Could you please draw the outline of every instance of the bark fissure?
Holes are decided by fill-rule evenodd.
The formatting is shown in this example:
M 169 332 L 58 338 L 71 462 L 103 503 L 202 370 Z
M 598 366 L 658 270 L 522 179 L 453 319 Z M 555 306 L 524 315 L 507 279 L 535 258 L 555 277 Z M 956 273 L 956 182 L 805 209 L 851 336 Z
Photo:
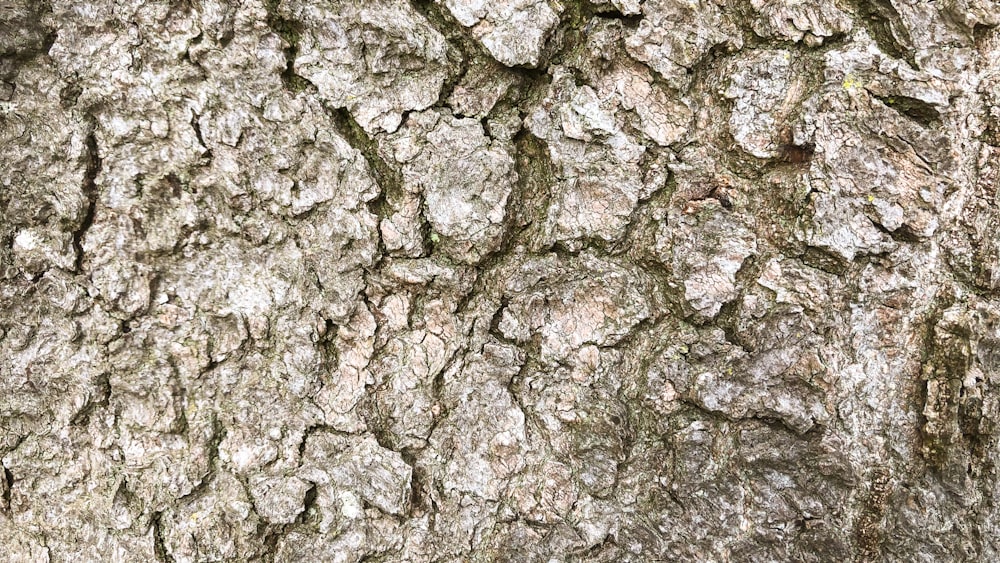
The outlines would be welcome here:
M 80 221 L 79 225 L 73 234 L 73 245 L 76 255 L 74 268 L 77 273 L 82 273 L 85 257 L 83 246 L 83 240 L 94 221 L 99 195 L 99 190 L 95 182 L 102 169 L 102 161 L 99 155 L 96 134 L 92 130 L 87 136 L 85 142 L 85 168 L 82 192 L 85 199 L 83 216 Z

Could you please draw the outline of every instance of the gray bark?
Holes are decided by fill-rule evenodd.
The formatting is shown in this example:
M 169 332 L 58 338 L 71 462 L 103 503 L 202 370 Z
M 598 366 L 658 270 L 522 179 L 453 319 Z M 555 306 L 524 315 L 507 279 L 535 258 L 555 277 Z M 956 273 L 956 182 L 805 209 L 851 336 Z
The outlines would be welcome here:
M 0 0 L 0 561 L 40 561 L 1000 561 L 1000 477 L 997 473 L 1000 370 L 1000 137 L 1000 6 L 992 0 L 241 0 Z

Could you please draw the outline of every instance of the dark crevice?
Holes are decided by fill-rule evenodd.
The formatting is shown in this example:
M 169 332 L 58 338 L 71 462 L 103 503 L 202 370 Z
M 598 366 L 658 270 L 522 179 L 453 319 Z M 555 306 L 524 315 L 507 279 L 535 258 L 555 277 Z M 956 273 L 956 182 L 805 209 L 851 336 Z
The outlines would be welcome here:
M 504 215 L 504 231 L 498 248 L 487 254 L 480 260 L 477 269 L 480 273 L 457 309 L 456 314 L 463 314 L 475 296 L 494 293 L 498 275 L 503 271 L 502 265 L 510 258 L 512 250 L 519 245 L 523 245 L 534 251 L 540 250 L 532 243 L 543 238 L 541 234 L 546 218 L 551 189 L 554 184 L 554 172 L 547 145 L 523 127 L 513 138 L 515 163 L 518 179 L 507 200 Z M 503 341 L 499 331 L 493 332 L 494 336 Z
M 592 17 L 604 19 L 611 19 L 620 21 L 625 28 L 630 29 L 637 29 L 644 16 L 639 14 L 626 15 L 617 8 L 601 6 L 600 9 L 594 9 L 591 13 Z
M 436 405 L 440 409 L 438 413 L 433 415 L 431 423 L 426 433 L 426 444 L 434 433 L 438 425 L 448 417 L 449 408 L 446 403 L 445 388 L 445 375 L 463 358 L 466 351 L 466 346 L 457 347 L 441 369 L 436 372 L 431 384 L 431 394 Z M 413 468 L 415 475 L 417 470 L 416 456 L 408 452 L 403 452 L 404 461 Z M 464 334 L 463 338 L 468 339 L 469 334 Z M 427 483 L 434 483 L 431 478 Z
M 367 203 L 374 214 L 382 217 L 387 203 L 387 197 L 393 193 L 398 193 L 402 191 L 402 174 L 391 166 L 379 155 L 377 141 L 368 135 L 355 119 L 347 108 L 333 108 L 325 107 L 333 120 L 337 131 L 352 147 L 360 152 L 365 159 L 377 183 L 381 189 L 379 196 Z
M 47 55 L 57 39 L 58 31 L 43 26 L 44 15 L 53 13 L 50 1 L 27 2 L 19 7 L 17 3 L 10 5 L 0 2 L 0 67 L 0 79 L 13 80 L 16 76 L 21 65 L 37 55 Z
M 305 492 L 303 498 L 303 507 L 291 523 L 279 525 L 269 525 L 259 522 L 257 530 L 262 537 L 262 542 L 266 549 L 263 554 L 262 561 L 273 562 L 278 550 L 278 542 L 296 527 L 304 525 L 310 520 L 310 513 L 315 506 L 318 496 L 318 486 L 314 482 Z
M 916 122 L 925 127 L 931 127 L 940 123 L 941 117 L 940 112 L 931 104 L 915 98 L 900 95 L 888 96 L 879 96 L 874 94 L 869 91 L 870 94 L 888 107 L 894 110 L 901 115 L 906 117 Z
M 906 61 L 914 70 L 919 68 L 916 62 L 911 39 L 899 13 L 890 0 L 856 0 L 857 12 L 865 26 L 881 51 L 894 58 Z
M 282 73 L 281 78 L 285 88 L 294 93 L 316 88 L 309 80 L 297 74 L 294 69 L 294 65 L 296 58 L 298 49 L 297 45 L 291 45 L 283 50 L 286 58 L 286 67 Z
M 997 26 L 982 23 L 978 23 L 973 26 L 972 33 L 972 39 L 976 45 L 983 45 L 988 39 L 990 34 L 993 33 Z
M 346 436 L 348 434 L 328 425 L 322 424 L 314 424 L 305 428 L 302 438 L 297 447 L 297 450 L 300 462 L 304 456 L 309 438 L 314 434 L 318 432 L 323 432 L 332 433 L 341 436 Z
M 303 510 L 296 519 L 296 523 L 304 523 L 308 514 L 315 506 L 318 495 L 317 485 L 313 483 L 310 488 L 306 490 L 303 500 Z
M 203 137 L 199 122 L 199 115 L 192 115 L 191 125 L 196 136 L 198 142 L 204 149 L 200 156 L 207 161 L 211 161 L 213 154 L 211 149 L 209 149 Z
M 470 69 L 479 64 L 490 64 L 502 67 L 504 72 L 511 72 L 520 77 L 527 84 L 534 86 L 546 77 L 548 65 L 543 57 L 537 68 L 522 66 L 505 66 L 495 60 L 490 52 L 476 39 L 472 36 L 470 31 L 453 17 L 451 13 L 437 2 L 430 0 L 412 0 L 411 4 L 417 12 L 424 16 L 446 39 L 451 49 L 448 54 L 450 62 L 457 67 L 442 87 L 436 107 L 450 108 L 447 101 Z M 533 88 L 514 88 L 508 94 L 517 95 L 518 91 L 531 90 Z M 549 42 L 559 33 L 553 33 L 550 37 Z M 498 102 L 497 107 L 504 105 Z
M 743 296 L 741 295 L 736 298 L 723 304 L 713 324 L 722 329 L 724 333 L 726 341 L 736 347 L 747 352 L 752 355 L 758 351 L 752 339 L 745 338 L 740 331 L 740 322 L 741 318 L 740 311 L 743 305 Z M 736 286 L 741 288 L 752 287 L 760 276 L 766 260 L 762 259 L 755 255 L 751 255 L 745 259 L 735 276 Z
M 366 553 L 358 559 L 358 563 L 387 563 L 394 560 L 389 558 L 397 553 L 394 551 L 389 551 L 387 552 Z
M 432 509 L 428 487 L 424 484 L 432 480 L 417 466 L 415 454 L 407 451 L 402 453 L 403 460 L 411 467 L 411 473 L 408 515 L 412 517 L 415 511 L 427 512 Z
M 171 554 L 166 548 L 163 529 L 162 518 L 163 512 L 159 511 L 153 514 L 151 522 L 151 526 L 153 530 L 154 554 L 158 562 L 165 563 L 175 563 L 175 560 Z
M 14 477 L 11 471 L 7 467 L 0 464 L 0 467 L 3 467 L 3 481 L 2 508 L 9 511 L 11 507 L 12 488 L 14 483 Z
M 91 399 L 71 418 L 69 422 L 71 426 L 85 426 L 89 424 L 90 417 L 98 407 L 108 407 L 110 404 L 110 399 L 112 392 L 109 375 L 106 373 L 102 373 L 95 379 L 95 386 L 100 394 L 99 398 L 95 399 Z
M 843 257 L 825 249 L 813 246 L 807 246 L 800 258 L 801 262 L 806 265 L 836 276 L 841 276 L 846 273 L 851 264 Z
M 332 119 L 338 133 L 356 150 L 360 152 L 367 162 L 369 170 L 379 188 L 378 196 L 366 203 L 369 211 L 379 219 L 389 216 L 392 212 L 391 198 L 399 197 L 404 193 L 402 175 L 399 171 L 387 163 L 379 154 L 377 141 L 366 133 L 347 108 L 334 108 L 324 105 Z M 378 261 L 373 269 L 378 271 L 382 260 L 389 254 L 378 230 Z
M 552 161 L 548 145 L 526 129 L 522 129 L 513 139 L 516 167 L 518 174 L 518 184 L 508 200 L 505 216 L 512 222 L 513 229 L 508 228 L 499 253 L 505 256 L 517 243 L 529 243 L 537 237 L 530 235 L 540 233 L 547 219 L 552 190 L 556 183 L 556 168 Z
M 208 489 L 215 477 L 216 467 L 219 456 L 219 448 L 221 443 L 225 438 L 227 433 L 224 426 L 218 419 L 214 419 L 212 423 L 212 435 L 208 445 L 208 451 L 206 455 L 208 468 L 200 477 L 199 482 L 186 494 L 177 499 L 178 502 L 190 498 L 196 498 Z
M 339 325 L 335 324 L 332 319 L 324 319 L 324 334 L 317 344 L 321 353 L 322 360 L 322 364 L 329 373 L 334 373 L 339 365 L 340 361 L 340 353 L 336 343 L 336 339 L 339 331 Z M 321 293 L 323 290 L 322 284 L 319 284 L 317 276 L 317 283 Z
M 235 29 L 233 20 L 234 8 L 226 11 L 222 24 L 222 33 L 219 35 L 218 40 L 219 45 L 223 48 L 227 47 L 235 37 Z
M 499 326 L 503 316 L 503 314 L 509 305 L 509 298 L 506 296 L 502 296 L 499 305 L 496 310 L 491 319 L 489 333 L 500 341 L 507 342 L 508 340 L 502 333 Z
M 269 28 L 284 39 L 288 43 L 292 45 L 297 45 L 302 29 L 300 23 L 284 18 L 279 12 L 279 6 L 282 0 L 265 0 L 264 5 L 266 12 L 266 23 Z
M 915 233 L 909 225 L 902 225 L 895 230 L 891 230 L 875 218 L 869 217 L 869 220 L 875 228 L 895 241 L 905 243 L 916 243 L 922 240 L 920 236 Z
M 788 143 L 779 146 L 778 155 L 779 162 L 790 164 L 802 164 L 810 162 L 814 155 L 816 147 L 814 143 L 806 143 L 799 145 Z
M 281 75 L 282 81 L 286 89 L 294 93 L 301 92 L 315 87 L 311 82 L 295 72 L 294 65 L 297 56 L 299 42 L 304 28 L 300 22 L 283 17 L 277 10 L 281 0 L 265 0 L 265 8 L 267 13 L 266 20 L 268 27 L 284 41 L 287 46 L 282 50 L 286 60 L 286 66 Z
M 435 248 L 443 242 L 447 245 L 450 238 L 436 233 L 427 217 L 430 215 L 428 211 L 428 205 L 426 200 L 421 194 L 420 215 L 421 218 L 420 231 L 421 244 L 426 251 L 425 256 L 430 256 L 434 255 Z
M 48 54 L 55 42 L 58 38 L 58 31 L 52 30 L 45 35 L 43 39 L 43 44 L 41 50 L 42 53 Z M 51 7 L 47 10 L 51 12 Z
M 82 189 L 86 204 L 84 215 L 79 226 L 73 234 L 73 246 L 76 254 L 75 267 L 75 273 L 83 273 L 84 252 L 82 245 L 83 238 L 93 223 L 98 199 L 98 189 L 96 185 L 96 179 L 101 170 L 102 164 L 99 154 L 95 132 L 91 131 L 86 140 L 86 167 Z
M 189 41 L 185 50 L 183 57 L 192 65 L 197 68 L 200 72 L 204 73 L 205 71 L 200 62 L 193 57 L 191 53 L 191 47 L 200 45 L 204 36 L 203 32 L 199 32 L 196 36 Z
M 921 242 L 925 239 L 916 233 L 911 225 L 907 224 L 903 224 L 889 235 L 897 242 L 912 243 L 916 243 Z
M 702 54 L 686 68 L 686 73 L 691 81 L 686 89 L 685 95 L 698 95 L 703 87 L 703 82 L 719 65 L 724 63 L 736 49 L 732 43 L 725 41 L 725 42 L 713 44 L 707 51 Z M 651 67 L 650 71 L 660 84 L 665 84 L 669 88 L 672 81 Z
M 492 141 L 496 140 L 495 139 L 487 117 L 483 117 L 480 121 L 484 134 Z
M 184 405 L 187 404 L 187 388 L 185 388 L 178 377 L 173 377 L 172 386 L 171 398 L 174 402 L 178 415 L 166 433 L 183 436 L 188 432 L 190 425 Z
M 66 86 L 61 89 L 59 94 L 60 100 L 60 106 L 65 109 L 68 109 L 76 105 L 79 98 L 82 94 L 83 91 L 81 86 L 75 82 L 69 82 Z M 75 75 L 72 80 L 76 79 Z
M 426 0 L 412 0 L 411 4 L 415 11 L 422 15 L 436 30 L 444 36 L 449 47 L 447 56 L 453 69 L 441 88 L 436 107 L 448 107 L 447 101 L 451 96 L 457 86 L 473 66 L 474 61 L 481 61 L 492 60 L 490 55 L 451 14 L 437 2 Z

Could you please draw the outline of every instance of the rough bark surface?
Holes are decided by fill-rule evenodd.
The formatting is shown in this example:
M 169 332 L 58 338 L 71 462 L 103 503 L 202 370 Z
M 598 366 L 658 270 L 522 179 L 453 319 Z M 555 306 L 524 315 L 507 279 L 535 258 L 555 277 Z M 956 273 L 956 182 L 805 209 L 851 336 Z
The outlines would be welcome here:
M 1000 208 L 1000 3 L 984 0 L 0 0 L 0 560 L 5 562 L 398 561 L 1000 561 Z

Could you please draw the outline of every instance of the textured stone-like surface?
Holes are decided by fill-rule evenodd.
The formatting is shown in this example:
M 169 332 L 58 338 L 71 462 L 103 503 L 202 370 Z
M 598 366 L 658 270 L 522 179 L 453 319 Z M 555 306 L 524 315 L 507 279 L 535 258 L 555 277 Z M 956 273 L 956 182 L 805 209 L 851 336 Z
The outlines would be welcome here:
M 1000 6 L 990 0 L 938 2 L 591 0 L 584 1 L 346 0 L 0 0 L 0 561 L 373 561 L 993 561 L 1000 558 L 997 457 L 1000 452 L 1000 251 L 996 197 L 1000 182 Z

